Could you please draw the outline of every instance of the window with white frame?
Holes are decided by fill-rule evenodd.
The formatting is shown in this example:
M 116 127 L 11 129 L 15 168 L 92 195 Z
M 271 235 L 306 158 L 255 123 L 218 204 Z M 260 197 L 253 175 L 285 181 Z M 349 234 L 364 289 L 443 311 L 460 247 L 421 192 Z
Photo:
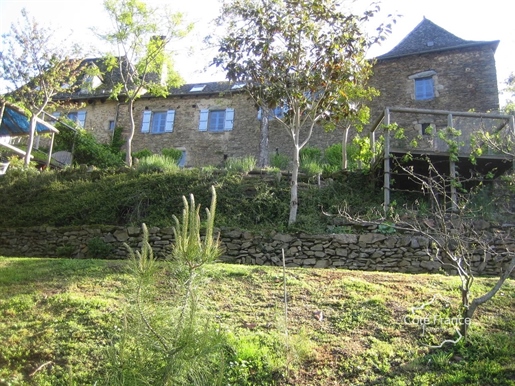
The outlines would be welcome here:
M 220 132 L 229 131 L 233 129 L 234 119 L 234 109 L 230 108 L 225 109 L 202 109 L 200 112 L 199 131 Z
M 142 123 L 142 127 L 141 132 L 146 133 L 158 134 L 163 133 L 173 132 L 175 116 L 175 110 L 161 111 L 155 111 L 145 110 L 143 113 Z

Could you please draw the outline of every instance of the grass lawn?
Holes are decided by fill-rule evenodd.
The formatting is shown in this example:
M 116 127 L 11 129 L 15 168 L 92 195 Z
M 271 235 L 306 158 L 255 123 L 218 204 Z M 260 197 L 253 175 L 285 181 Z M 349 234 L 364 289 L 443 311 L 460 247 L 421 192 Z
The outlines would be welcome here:
M 458 315 L 459 301 L 458 278 L 439 275 L 415 275 L 324 269 L 286 269 L 287 313 L 285 317 L 282 268 L 216 264 L 208 267 L 201 289 L 201 304 L 207 315 L 239 343 L 240 357 L 251 363 L 256 351 L 268 353 L 276 359 L 265 366 L 274 374 L 266 380 L 231 380 L 230 385 L 482 385 L 515 385 L 515 281 L 509 280 L 494 299 L 479 309 L 472 323 L 468 339 L 434 348 L 444 341 L 458 338 L 452 323 Z M 127 284 L 130 278 L 125 261 L 22 258 L 0 258 L 0 385 L 105 385 L 106 354 L 122 324 Z M 165 307 L 171 294 L 164 269 L 156 283 L 159 291 L 155 301 Z M 491 287 L 494 279 L 475 280 L 474 294 L 481 294 Z M 430 320 L 425 327 L 420 322 L 425 318 Z M 278 353 L 284 353 L 284 360 L 278 360 Z M 283 347 L 277 350 L 278 341 Z

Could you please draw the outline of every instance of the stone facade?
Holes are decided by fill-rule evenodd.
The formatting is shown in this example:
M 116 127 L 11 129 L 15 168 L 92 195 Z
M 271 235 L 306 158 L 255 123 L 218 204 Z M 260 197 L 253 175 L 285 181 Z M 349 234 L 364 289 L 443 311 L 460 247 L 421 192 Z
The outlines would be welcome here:
M 438 273 L 446 271 L 452 274 L 456 273 L 451 268 L 439 261 L 433 260 L 428 240 L 423 237 L 406 234 L 387 235 L 379 233 L 375 228 L 366 233 L 354 234 L 334 234 L 322 235 L 269 233 L 265 235 L 237 230 L 223 229 L 220 235 L 221 246 L 224 252 L 221 258 L 222 262 L 256 265 L 282 265 L 282 252 L 284 252 L 287 267 L 332 268 L 411 273 Z M 88 256 L 88 245 L 91 239 L 99 239 L 110 246 L 112 251 L 108 258 L 115 259 L 127 259 L 127 250 L 122 243 L 126 243 L 135 248 L 141 247 L 142 233 L 140 227 L 117 227 L 113 226 L 91 227 L 71 228 L 38 227 L 34 228 L 4 229 L 0 230 L 0 256 L 67 257 L 82 258 Z M 502 268 L 508 263 L 509 255 L 500 253 L 504 258 L 492 258 L 479 251 L 472 259 L 472 266 L 475 274 L 487 276 L 498 275 Z M 149 240 L 156 255 L 161 257 L 171 254 L 173 239 L 173 229 L 152 227 L 149 230 Z M 515 245 L 506 245 L 500 241 L 493 244 L 492 248 L 499 251 L 514 250 Z
M 496 71 L 494 55 L 498 42 L 482 42 L 466 41 L 451 34 L 425 18 L 416 28 L 391 51 L 377 58 L 370 84 L 380 91 L 380 95 L 370 102 L 372 123 L 387 106 L 443 110 L 484 112 L 497 110 L 499 106 Z M 227 82 L 212 82 L 204 84 L 189 84 L 173 90 L 167 98 L 142 97 L 135 102 L 134 111 L 136 131 L 133 143 L 133 151 L 148 149 L 157 154 L 164 148 L 175 148 L 183 150 L 185 157 L 185 166 L 219 165 L 228 157 L 258 156 L 260 122 L 257 118 L 257 107 L 242 87 L 233 87 Z M 103 141 L 109 141 L 112 135 L 108 127 L 112 124 L 128 129 L 129 124 L 126 106 L 107 99 L 108 85 L 103 85 L 96 96 L 94 92 L 70 98 L 83 104 L 86 115 L 85 127 L 94 131 L 95 135 Z M 408 141 L 418 135 L 424 136 L 420 146 L 428 148 L 435 144 L 436 139 L 423 135 L 428 126 L 438 129 L 448 126 L 447 117 L 428 114 L 397 115 L 391 119 L 407 130 Z M 215 110 L 233 109 L 234 115 L 231 129 L 213 132 L 198 130 L 202 110 Z M 164 130 L 158 134 L 142 131 L 145 112 L 162 112 L 173 111 L 173 130 Z M 293 149 L 289 133 L 277 123 L 272 121 L 269 138 L 270 155 L 275 152 L 290 155 Z M 327 133 L 321 128 L 317 127 L 309 144 L 323 149 L 341 140 L 342 132 Z M 460 128 L 465 132 L 478 129 L 477 124 L 469 121 Z M 416 82 L 428 81 L 422 90 L 425 98 L 419 99 Z

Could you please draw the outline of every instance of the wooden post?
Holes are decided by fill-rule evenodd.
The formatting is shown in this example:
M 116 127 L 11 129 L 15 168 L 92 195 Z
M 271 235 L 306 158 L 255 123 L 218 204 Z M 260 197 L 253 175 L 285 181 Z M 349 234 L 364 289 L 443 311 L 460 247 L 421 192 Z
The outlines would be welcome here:
M 388 108 L 385 108 L 385 124 L 386 126 L 384 144 L 384 188 L 383 186 L 384 192 L 384 207 L 385 213 L 390 205 L 390 185 L 391 181 L 390 170 L 390 136 L 389 132 L 390 118 L 390 112 Z
M 0 126 L 1 126 L 5 110 L 5 105 L 6 105 L 4 101 L 1 106 L 0 113 Z
M 370 133 L 370 139 L 372 154 L 372 164 L 374 164 L 376 160 L 375 151 L 376 153 L 376 147 L 375 134 L 375 130 Z
M 49 150 L 46 164 L 46 168 L 48 169 L 50 168 L 51 158 L 53 150 L 54 140 L 55 134 L 53 131 L 51 134 L 51 141 Z
M 455 212 L 457 211 L 457 201 L 456 178 L 456 166 L 455 162 L 452 158 L 450 154 L 449 156 L 450 168 L 450 181 L 451 199 L 452 211 Z M 449 128 L 453 128 L 453 118 L 452 114 L 448 114 L 448 126 Z M 458 151 L 459 153 L 459 148 Z

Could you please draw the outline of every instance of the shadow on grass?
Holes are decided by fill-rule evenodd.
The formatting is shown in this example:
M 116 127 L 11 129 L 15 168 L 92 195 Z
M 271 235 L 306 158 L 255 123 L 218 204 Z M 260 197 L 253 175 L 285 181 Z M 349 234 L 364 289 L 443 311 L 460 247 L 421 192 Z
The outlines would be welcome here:
M 65 288 L 71 285 L 86 281 L 90 281 L 103 280 L 111 274 L 121 275 L 126 271 L 126 261 L 120 260 L 100 260 L 82 259 L 80 260 L 60 258 L 10 258 L 0 257 L 0 292 L 12 287 L 16 287 L 16 293 L 30 292 L 34 286 Z M 25 291 L 23 287 L 27 287 Z

